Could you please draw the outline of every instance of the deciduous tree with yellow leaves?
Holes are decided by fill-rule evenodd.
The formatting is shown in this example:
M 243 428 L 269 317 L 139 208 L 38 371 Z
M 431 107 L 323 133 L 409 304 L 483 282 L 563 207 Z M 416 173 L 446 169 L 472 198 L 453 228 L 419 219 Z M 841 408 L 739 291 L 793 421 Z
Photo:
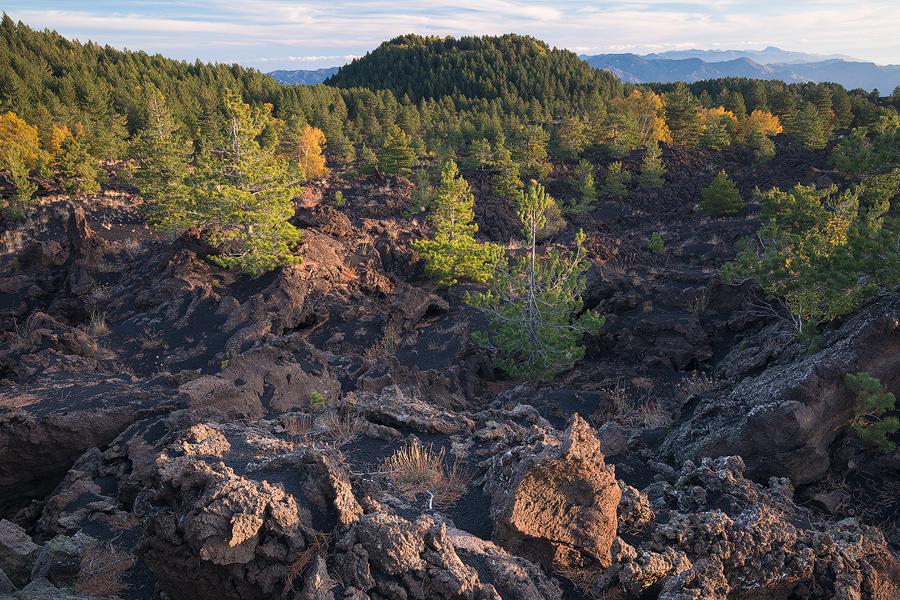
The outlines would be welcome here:
M 326 141 L 325 134 L 319 129 L 306 124 L 297 141 L 294 158 L 299 168 L 304 172 L 307 179 L 316 179 L 327 175 L 330 171 L 325 165 L 325 158 L 321 150 Z
M 0 168 L 10 170 L 10 178 L 16 189 L 16 197 L 19 202 L 28 202 L 37 188 L 28 178 L 29 171 L 37 166 L 39 162 L 48 158 L 47 153 L 40 148 L 37 129 L 27 123 L 12 112 L 8 112 L 0 116 Z

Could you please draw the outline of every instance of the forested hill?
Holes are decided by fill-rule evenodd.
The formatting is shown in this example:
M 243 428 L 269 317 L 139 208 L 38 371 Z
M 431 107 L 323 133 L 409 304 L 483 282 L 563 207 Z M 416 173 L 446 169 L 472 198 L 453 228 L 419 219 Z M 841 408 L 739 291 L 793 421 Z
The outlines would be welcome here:
M 509 34 L 497 37 L 490 36 L 454 38 L 424 37 L 410 34 L 382 43 L 377 49 L 343 67 L 324 83 L 342 88 L 361 87 L 372 89 L 390 89 L 397 98 L 405 96 L 415 104 L 424 99 L 439 99 L 446 96 L 487 99 L 521 98 L 525 103 L 534 99 L 554 113 L 559 104 L 573 105 L 595 92 L 606 98 L 621 95 L 623 83 L 612 74 L 591 67 L 570 51 L 549 48 L 547 44 L 531 37 Z

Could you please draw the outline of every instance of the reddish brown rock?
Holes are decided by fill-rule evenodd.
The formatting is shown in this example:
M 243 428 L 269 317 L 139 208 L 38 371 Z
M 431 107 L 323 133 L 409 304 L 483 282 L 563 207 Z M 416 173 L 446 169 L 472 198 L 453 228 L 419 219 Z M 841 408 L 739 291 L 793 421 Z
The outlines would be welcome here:
M 489 473 L 485 489 L 492 497 L 492 514 L 495 540 L 506 549 L 552 568 L 591 565 L 610 566 L 610 547 L 616 535 L 618 505 L 621 494 L 612 469 L 606 467 L 600 444 L 593 429 L 576 414 L 572 419 L 559 444 L 539 444 L 533 447 L 520 447 L 496 457 Z

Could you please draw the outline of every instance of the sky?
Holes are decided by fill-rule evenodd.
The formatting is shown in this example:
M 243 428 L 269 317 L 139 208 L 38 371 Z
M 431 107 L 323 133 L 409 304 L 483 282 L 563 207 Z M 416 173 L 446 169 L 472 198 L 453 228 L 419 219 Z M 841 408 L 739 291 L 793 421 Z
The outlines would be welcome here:
M 328 0 L 310 1 L 264 0 L 27 0 L 7 1 L 3 9 L 13 20 L 38 30 L 51 29 L 66 37 L 188 61 L 236 63 L 265 72 L 341 66 L 377 47 L 381 42 L 406 33 L 460 37 L 514 33 L 530 35 L 556 47 L 588 55 L 629 52 L 639 54 L 672 50 L 761 50 L 771 45 L 785 50 L 821 54 L 842 54 L 879 64 L 900 64 L 900 1 L 788 0 L 747 2 L 732 0 L 655 0 L 612 2 L 489 0 L 390 2 L 382 0 Z

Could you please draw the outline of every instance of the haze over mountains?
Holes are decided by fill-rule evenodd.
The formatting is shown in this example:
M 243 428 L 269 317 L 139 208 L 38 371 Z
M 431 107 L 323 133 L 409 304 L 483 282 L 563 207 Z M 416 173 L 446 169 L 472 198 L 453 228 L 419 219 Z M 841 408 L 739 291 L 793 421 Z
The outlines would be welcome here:
M 665 83 L 681 81 L 689 82 L 726 77 L 744 77 L 757 79 L 780 80 L 790 83 L 815 82 L 836 82 L 848 89 L 862 88 L 869 92 L 877 88 L 882 95 L 888 95 L 900 82 L 900 65 L 883 65 L 861 61 L 846 55 L 822 55 L 788 51 L 773 47 L 768 47 L 763 50 L 696 50 L 671 51 L 641 55 L 626 53 L 622 54 L 580 55 L 590 65 L 613 73 L 624 81 L 637 84 L 654 82 Z M 317 70 L 277 71 L 269 73 L 275 80 L 285 84 L 318 84 L 337 71 L 338 67 Z

